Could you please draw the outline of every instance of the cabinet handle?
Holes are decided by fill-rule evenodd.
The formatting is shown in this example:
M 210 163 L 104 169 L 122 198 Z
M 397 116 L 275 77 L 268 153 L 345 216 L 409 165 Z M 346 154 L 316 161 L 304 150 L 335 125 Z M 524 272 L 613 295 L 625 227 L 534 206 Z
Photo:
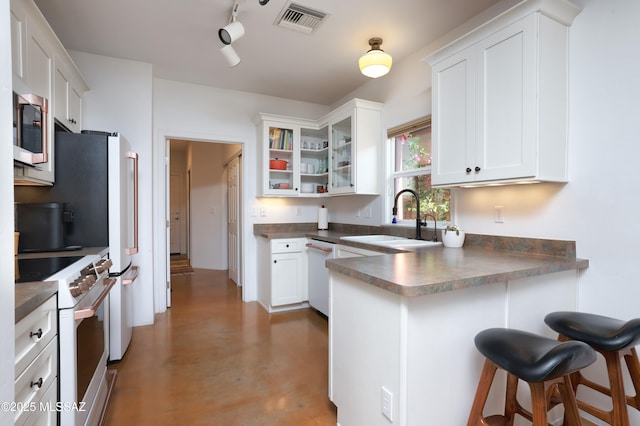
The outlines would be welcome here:
M 304 245 L 307 247 L 323 251 L 327 253 L 332 253 L 333 251 L 333 249 L 328 247 L 325 248 L 311 244 L 312 243 L 308 243 Z
M 481 171 L 481 169 L 478 165 L 477 167 L 476 165 L 475 170 L 476 173 Z
M 466 171 L 467 175 L 469 173 L 471 173 L 472 169 L 468 167 L 467 167 L 465 171 Z
M 286 244 L 286 247 L 289 248 L 289 244 Z
M 34 386 L 38 386 L 36 387 L 41 388 L 43 384 L 43 379 L 41 376 L 38 381 L 34 382 L 33 381 L 30 383 L 30 387 L 33 388 Z
M 277 263 L 277 260 L 274 260 L 273 262 L 274 264 Z
M 43 333 L 42 329 L 40 327 L 37 332 L 30 332 L 30 336 L 31 338 L 35 336 L 39 339 L 42 337 Z

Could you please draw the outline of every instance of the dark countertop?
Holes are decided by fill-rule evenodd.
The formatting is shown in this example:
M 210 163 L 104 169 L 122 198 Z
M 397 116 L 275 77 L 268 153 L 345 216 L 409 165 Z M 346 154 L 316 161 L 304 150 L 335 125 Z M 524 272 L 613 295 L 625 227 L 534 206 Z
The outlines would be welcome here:
M 58 281 L 49 281 L 47 282 L 38 282 L 20 283 L 15 285 L 15 323 L 19 322 L 35 309 L 58 292 Z
M 327 260 L 327 265 L 329 269 L 400 295 L 414 297 L 455 290 L 569 270 L 584 269 L 588 267 L 588 260 L 536 254 L 495 251 L 490 251 L 477 247 L 457 248 L 431 247 L 413 252 L 388 255 Z
M 49 282 L 31 282 L 15 284 L 15 321 L 16 323 L 25 317 L 41 304 L 57 293 L 58 289 L 58 284 L 56 280 Z M 52 257 L 59 256 L 84 256 L 89 255 L 102 254 L 106 252 L 107 248 L 103 247 L 89 247 L 78 250 L 42 253 L 18 254 L 19 259 Z
M 575 241 L 568 241 L 467 234 L 463 248 L 427 247 L 410 252 L 350 241 L 340 240 L 341 236 L 368 234 L 398 234 L 389 230 L 408 232 L 397 227 L 367 227 L 361 230 L 357 227 L 338 225 L 333 228 L 331 223 L 329 231 L 318 231 L 308 227 L 299 229 L 283 229 L 276 225 L 262 225 L 254 228 L 254 235 L 268 239 L 289 238 L 309 238 L 381 252 L 381 256 L 359 257 L 327 260 L 327 267 L 331 270 L 400 295 L 412 297 L 456 290 L 510 280 L 536 276 L 569 270 L 586 269 L 590 265 L 588 260 L 576 258 Z

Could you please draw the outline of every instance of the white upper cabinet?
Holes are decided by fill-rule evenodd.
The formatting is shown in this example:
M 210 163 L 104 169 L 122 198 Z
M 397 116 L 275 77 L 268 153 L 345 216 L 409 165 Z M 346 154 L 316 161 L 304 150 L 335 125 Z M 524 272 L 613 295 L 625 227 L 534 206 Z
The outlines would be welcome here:
M 329 114 L 330 139 L 329 143 L 331 154 L 330 158 L 329 193 L 334 195 L 347 194 L 358 194 L 375 195 L 379 194 L 379 180 L 380 170 L 379 159 L 380 147 L 382 142 L 380 117 L 382 104 L 358 99 L 354 99 Z
M 428 60 L 432 66 L 433 102 L 432 108 L 433 158 L 432 185 L 444 186 L 541 181 L 567 182 L 568 26 L 580 10 L 566 1 L 537 1 L 525 2 L 432 55 Z
M 381 140 L 380 113 L 382 104 L 355 99 L 318 120 L 311 120 L 286 117 L 263 113 L 259 115 L 258 132 L 259 137 L 261 175 L 261 196 L 320 197 L 345 194 L 378 194 L 378 165 Z
M 11 0 L 10 5 L 11 42 L 12 48 L 13 91 L 19 94 L 35 94 L 48 100 L 48 143 L 49 161 L 33 167 L 14 166 L 14 175 L 16 183 L 39 184 L 50 184 L 54 182 L 54 168 L 55 156 L 54 144 L 55 120 L 71 131 L 78 133 L 81 129 L 82 96 L 89 88 L 77 68 L 38 8 L 32 0 Z
M 300 121 L 280 116 L 264 114 L 260 114 L 260 122 L 258 126 L 258 134 L 260 138 L 260 143 L 261 183 L 262 195 L 269 196 L 297 196 L 300 192 Z
M 54 109 L 55 119 L 70 131 L 77 133 L 82 130 L 81 124 L 82 108 L 82 97 L 84 92 L 89 89 L 77 72 L 72 71 L 75 67 L 72 62 L 61 60 L 56 60 L 54 80 L 54 94 L 55 102 Z

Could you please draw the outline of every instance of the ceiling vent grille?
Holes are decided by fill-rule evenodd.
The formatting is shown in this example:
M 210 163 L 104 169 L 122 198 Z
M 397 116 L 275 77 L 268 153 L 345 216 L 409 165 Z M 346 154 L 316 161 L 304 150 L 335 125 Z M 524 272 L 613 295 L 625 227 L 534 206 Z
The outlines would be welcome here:
M 309 34 L 315 31 L 325 19 L 328 15 L 324 12 L 309 8 L 309 7 L 294 3 L 288 3 L 282 11 L 276 20 L 276 25 L 281 27 L 290 29 Z

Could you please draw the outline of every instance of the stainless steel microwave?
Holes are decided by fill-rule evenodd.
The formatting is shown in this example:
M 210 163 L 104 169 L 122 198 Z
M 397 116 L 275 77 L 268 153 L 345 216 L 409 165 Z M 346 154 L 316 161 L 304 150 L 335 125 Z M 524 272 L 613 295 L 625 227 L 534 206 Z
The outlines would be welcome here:
M 47 99 L 37 95 L 31 94 L 22 94 L 13 93 L 14 100 L 13 104 L 14 118 L 14 161 L 32 166 L 34 165 L 48 162 L 48 131 L 47 127 L 48 119 L 48 103 Z

